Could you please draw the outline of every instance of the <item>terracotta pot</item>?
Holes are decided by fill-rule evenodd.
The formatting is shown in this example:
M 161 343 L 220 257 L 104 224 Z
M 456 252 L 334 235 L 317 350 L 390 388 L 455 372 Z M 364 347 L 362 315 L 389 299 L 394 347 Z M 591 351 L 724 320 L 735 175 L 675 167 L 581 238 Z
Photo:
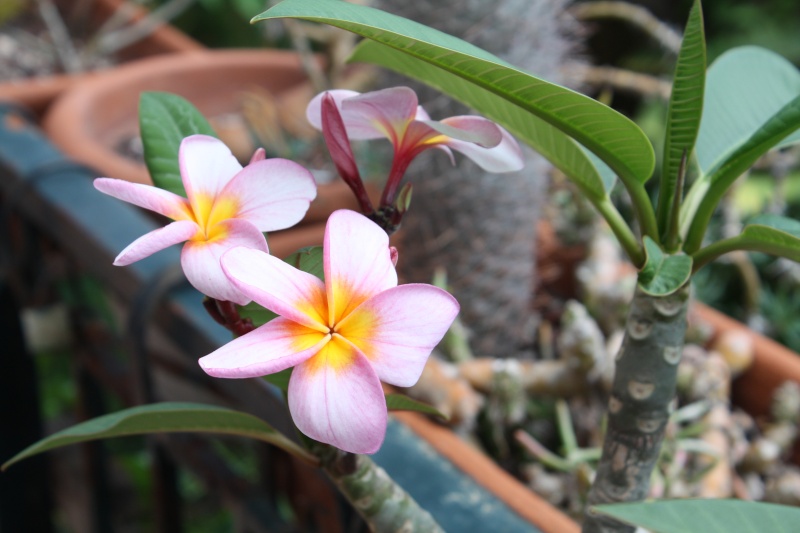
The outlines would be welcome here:
M 0 84 L 0 101 L 12 101 L 22 104 L 39 116 L 43 115 L 48 105 L 60 94 L 79 81 L 95 75 L 95 73 L 80 73 L 48 76 L 10 81 Z M 119 61 L 123 62 L 150 56 L 203 49 L 202 45 L 169 24 L 162 24 L 147 36 L 121 49 L 116 55 Z M 124 0 L 95 0 L 91 8 L 92 27 L 98 27 L 125 3 Z M 128 2 L 132 21 L 138 21 L 146 16 L 147 10 L 133 3 Z
M 138 134 L 138 102 L 142 91 L 164 91 L 177 94 L 189 100 L 208 118 L 238 111 L 238 92 L 256 87 L 267 90 L 278 98 L 285 93 L 288 102 L 307 79 L 298 55 L 292 52 L 267 50 L 234 50 L 208 51 L 204 50 L 173 56 L 166 56 L 133 62 L 81 82 L 55 102 L 45 118 L 44 127 L 50 138 L 69 156 L 94 168 L 102 175 L 139 183 L 152 183 L 145 165 L 119 154 L 116 149 L 126 139 Z M 344 183 L 339 180 L 318 186 L 318 194 L 304 222 L 324 220 L 331 211 L 340 208 L 356 208 L 354 197 Z M 305 113 L 303 107 L 295 113 Z
M 733 382 L 733 402 L 743 408 L 752 415 L 760 416 L 767 415 L 769 410 L 773 391 L 783 383 L 790 380 L 800 383 L 800 355 L 780 344 L 755 332 L 743 324 L 697 301 L 691 311 L 697 318 L 711 325 L 714 329 L 715 337 L 723 332 L 731 330 L 743 331 L 752 339 L 754 348 L 754 360 L 752 366 Z

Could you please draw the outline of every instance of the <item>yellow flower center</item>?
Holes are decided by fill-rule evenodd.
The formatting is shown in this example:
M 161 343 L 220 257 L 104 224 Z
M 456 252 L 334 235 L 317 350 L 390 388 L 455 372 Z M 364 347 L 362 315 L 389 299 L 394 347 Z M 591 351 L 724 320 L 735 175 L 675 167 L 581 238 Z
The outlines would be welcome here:
M 206 194 L 197 194 L 193 200 L 193 214 L 195 222 L 201 227 L 197 234 L 190 240 L 195 241 L 210 241 L 226 237 L 228 232 L 220 223 L 236 217 L 238 210 L 238 205 L 235 199 L 230 197 L 220 197 L 214 198 Z

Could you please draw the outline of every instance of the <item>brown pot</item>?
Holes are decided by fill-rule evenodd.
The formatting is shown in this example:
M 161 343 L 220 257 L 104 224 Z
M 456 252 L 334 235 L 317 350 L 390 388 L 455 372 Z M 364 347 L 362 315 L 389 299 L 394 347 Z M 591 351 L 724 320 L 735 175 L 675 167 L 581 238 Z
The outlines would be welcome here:
M 16 80 L 0 84 L 0 101 L 11 101 L 22 104 L 39 116 L 43 115 L 49 104 L 60 94 L 79 81 L 95 75 L 95 73 L 82 73 L 78 74 L 66 74 Z M 121 62 L 157 55 L 203 49 L 202 45 L 169 24 L 161 24 L 150 34 L 120 50 L 116 55 Z M 91 8 L 92 26 L 98 27 L 126 2 L 122 0 L 95 0 Z M 126 8 L 130 10 L 132 22 L 146 17 L 147 11 L 139 5 L 128 2 Z
M 238 108 L 237 93 L 255 87 L 265 89 L 279 98 L 285 93 L 288 101 L 294 101 L 293 95 L 307 80 L 298 55 L 292 52 L 268 50 L 202 50 L 174 56 L 166 56 L 132 62 L 77 84 L 54 103 L 44 121 L 44 128 L 53 142 L 73 158 L 90 166 L 105 176 L 141 183 L 152 183 L 145 165 L 120 155 L 115 148 L 125 139 L 138 133 L 137 109 L 140 94 L 144 91 L 164 91 L 177 94 L 189 100 L 207 117 L 235 112 Z M 304 222 L 322 221 L 334 210 L 341 208 L 356 208 L 354 197 L 345 184 L 339 180 L 319 186 L 317 199 L 313 202 Z M 305 113 L 303 107 L 295 113 Z

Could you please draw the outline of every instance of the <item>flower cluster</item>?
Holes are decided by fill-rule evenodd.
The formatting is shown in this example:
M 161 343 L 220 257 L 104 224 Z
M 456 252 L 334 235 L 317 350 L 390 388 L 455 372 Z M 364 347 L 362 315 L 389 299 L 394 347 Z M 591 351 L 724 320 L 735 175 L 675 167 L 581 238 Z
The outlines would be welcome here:
M 106 178 L 95 179 L 95 187 L 102 192 L 171 218 L 171 223 L 132 242 L 114 261 L 125 266 L 170 246 L 185 242 L 180 259 L 187 278 L 197 289 L 215 300 L 243 305 L 252 301 L 277 314 L 276 318 L 234 340 L 198 361 L 209 375 L 226 378 L 257 377 L 293 368 L 288 388 L 288 405 L 294 422 L 305 435 L 353 453 L 375 453 L 383 442 L 387 421 L 387 408 L 381 382 L 407 388 L 417 382 L 433 348 L 438 344 L 460 310 L 457 301 L 444 290 L 425 284 L 399 285 L 395 269 L 396 251 L 390 247 L 387 232 L 362 214 L 344 210 L 333 212 L 326 226 L 323 250 L 324 281 L 271 256 L 263 232 L 290 227 L 302 219 L 317 191 L 311 173 L 296 163 L 280 159 L 266 159 L 260 150 L 243 169 L 225 145 L 212 137 L 196 135 L 185 138 L 179 148 L 179 165 L 186 198 L 158 188 Z M 500 172 L 518 170 L 522 164 L 519 147 L 506 131 L 482 117 L 453 117 L 439 122 L 431 121 L 410 89 L 401 87 L 361 95 L 350 91 L 333 91 L 317 96 L 306 112 L 312 124 L 322 129 L 337 169 L 358 196 L 364 210 L 369 203 L 350 148 L 350 139 L 389 138 L 396 148 L 381 206 L 393 205 L 399 182 L 413 158 L 428 148 L 461 151 L 485 169 Z

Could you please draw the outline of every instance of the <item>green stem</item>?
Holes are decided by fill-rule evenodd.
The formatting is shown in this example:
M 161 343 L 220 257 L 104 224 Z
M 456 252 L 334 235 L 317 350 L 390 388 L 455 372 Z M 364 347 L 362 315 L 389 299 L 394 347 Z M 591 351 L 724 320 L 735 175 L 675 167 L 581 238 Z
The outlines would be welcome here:
M 638 182 L 631 184 L 625 183 L 629 192 L 641 229 L 642 235 L 649 235 L 655 242 L 660 244 L 660 234 L 651 200 L 643 184 Z
M 662 297 L 649 295 L 637 287 L 627 321 L 625 338 L 617 358 L 615 376 L 609 404 L 608 424 L 601 457 L 594 482 L 588 496 L 588 506 L 601 504 L 643 500 L 647 496 L 651 474 L 658 458 L 675 390 L 678 364 L 681 356 L 684 342 L 689 289 L 688 284 L 671 295 Z M 635 531 L 633 527 L 587 512 L 582 533 L 627 533 Z
M 616 237 L 634 265 L 638 268 L 642 267 L 646 259 L 643 249 L 630 228 L 625 221 L 619 212 L 607 196 L 599 201 L 592 202 L 609 225 Z
M 312 447 L 312 451 L 321 461 L 324 471 L 367 523 L 372 531 L 378 533 L 394 533 L 398 531 L 428 533 L 445 533 L 428 512 L 421 508 L 413 498 L 391 479 L 384 470 L 376 465 L 368 456 L 346 453 L 331 446 L 315 443 Z
M 692 254 L 693 264 L 693 273 L 697 271 L 704 266 L 722 255 L 730 252 L 744 249 L 742 239 L 737 236 L 715 242 L 699 250 Z

